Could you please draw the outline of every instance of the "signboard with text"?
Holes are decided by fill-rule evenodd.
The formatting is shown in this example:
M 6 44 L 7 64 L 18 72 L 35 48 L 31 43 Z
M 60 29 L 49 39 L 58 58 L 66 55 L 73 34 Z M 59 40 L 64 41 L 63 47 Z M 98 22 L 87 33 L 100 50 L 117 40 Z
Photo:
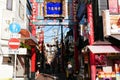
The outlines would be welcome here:
M 62 13 L 62 3 L 60 2 L 55 2 L 57 3 L 53 2 L 48 2 L 46 5 L 47 9 L 45 10 L 47 10 L 47 14 L 50 15 L 61 15 Z
M 64 17 L 64 16 L 63 13 L 64 15 L 63 10 L 64 12 L 63 6 L 65 5 L 63 1 L 59 2 L 55 1 L 57 2 L 46 2 L 45 0 L 45 8 L 44 9 L 45 15 L 43 16 L 48 17 Z

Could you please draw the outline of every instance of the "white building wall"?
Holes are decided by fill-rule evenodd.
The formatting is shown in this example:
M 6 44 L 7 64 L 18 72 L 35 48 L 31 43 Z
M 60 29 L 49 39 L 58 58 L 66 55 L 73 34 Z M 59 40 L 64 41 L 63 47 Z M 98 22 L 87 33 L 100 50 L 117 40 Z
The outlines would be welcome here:
M 16 5 L 15 9 L 16 8 L 15 14 L 16 12 L 15 16 L 15 20 L 21 25 L 21 28 L 26 29 L 27 29 L 26 22 L 26 0 L 13 0 L 16 1 L 15 7 Z M 19 3 L 19 1 L 20 1 L 20 2 Z
M 5 26 L 3 27 L 1 27 L 1 34 L 2 32 L 1 37 L 3 39 L 8 39 L 6 40 L 10 39 L 10 34 L 11 32 L 9 30 L 9 25 L 14 22 L 18 23 L 21 27 L 21 28 L 26 29 L 27 29 L 26 22 L 26 0 L 13 0 L 13 8 L 11 12 L 11 10 L 7 10 L 6 7 L 6 1 L 8 0 L 0 0 L 1 1 L 0 4 L 1 4 L 0 7 L 1 8 L 0 10 L 1 12 L 0 13 L 1 17 L 0 15 L 0 20 L 2 20 L 1 25 L 1 26 Z
M 8 44 L 8 40 L 10 39 L 10 35 L 11 33 L 9 29 L 9 25 L 13 22 L 17 22 L 21 27 L 23 29 L 27 29 L 26 22 L 26 0 L 13 0 L 12 10 L 7 10 L 6 8 L 7 0 L 0 0 L 0 55 L 0 59 L 3 57 L 3 55 L 1 55 L 2 54 L 4 54 L 4 52 L 2 53 L 1 50 L 4 45 L 4 47 L 6 46 L 7 48 Z M 7 67 L 3 67 L 7 70 L 9 69 L 9 74 L 6 70 L 4 73 L 6 77 L 3 78 L 7 78 L 7 74 L 9 77 L 10 78 L 14 77 L 12 76 L 13 74 L 13 70 L 12 70 L 14 66 L 13 67 L 14 63 L 10 68 L 8 64 L 3 64 Z M 17 68 L 18 68 L 17 72 L 17 76 L 24 76 L 24 69 L 25 68 L 21 67 L 20 61 L 19 63 L 19 59 L 18 62 Z M 1 60 L 0 60 L 0 65 L 1 66 L 3 66 L 2 61 L 3 60 Z M 23 16 L 23 18 L 20 17 L 20 13 L 19 10 L 21 10 L 21 16 Z M 21 9 L 19 9 L 20 1 L 21 3 Z M 0 70 L 1 71 L 3 71 L 1 67 Z M 1 80 L 2 76 L 0 76 L 0 80 Z M 11 74 L 11 76 L 8 75 Z M 20 79 L 23 80 L 25 79 Z M 9 55 L 9 52 L 8 53 Z

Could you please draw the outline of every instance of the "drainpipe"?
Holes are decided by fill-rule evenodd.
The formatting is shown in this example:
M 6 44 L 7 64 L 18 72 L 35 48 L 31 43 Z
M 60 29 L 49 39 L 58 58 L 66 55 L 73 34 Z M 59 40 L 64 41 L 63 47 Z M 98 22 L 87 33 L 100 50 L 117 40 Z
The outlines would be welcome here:
M 89 38 L 89 45 L 92 45 L 94 42 L 94 32 L 93 19 L 92 5 L 92 3 L 88 3 L 87 6 L 87 17 L 90 29 Z M 90 74 L 91 80 L 95 80 L 96 72 L 95 58 L 95 56 L 91 51 L 90 53 Z

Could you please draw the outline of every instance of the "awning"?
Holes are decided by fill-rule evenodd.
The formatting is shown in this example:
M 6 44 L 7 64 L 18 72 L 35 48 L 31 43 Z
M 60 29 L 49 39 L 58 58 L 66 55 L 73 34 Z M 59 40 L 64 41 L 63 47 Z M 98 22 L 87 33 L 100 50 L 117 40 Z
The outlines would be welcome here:
M 36 38 L 27 30 L 25 29 L 21 29 L 21 31 L 19 33 L 21 34 L 21 38 L 19 39 L 24 40 L 24 42 L 25 44 L 33 46 L 34 45 L 38 44 L 38 42 Z
M 111 35 L 110 36 L 118 40 L 120 40 L 120 34 L 113 34 Z
M 25 29 L 21 29 L 21 31 L 19 32 L 21 35 L 22 40 L 23 39 L 27 39 L 30 38 L 30 32 L 29 31 Z
M 120 53 L 120 48 L 116 47 L 117 46 L 107 45 L 90 45 L 92 46 L 87 46 L 89 50 L 93 53 Z

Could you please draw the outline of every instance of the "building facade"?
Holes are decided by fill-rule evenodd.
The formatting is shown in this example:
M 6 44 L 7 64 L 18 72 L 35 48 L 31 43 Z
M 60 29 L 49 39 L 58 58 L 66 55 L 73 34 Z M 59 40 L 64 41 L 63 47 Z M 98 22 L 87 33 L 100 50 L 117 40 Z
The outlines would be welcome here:
M 31 35 L 29 23 L 30 21 L 29 17 L 31 12 L 30 9 L 31 11 L 30 6 L 31 8 L 29 0 L 3 0 L 5 1 L 0 0 L 0 21 L 1 19 L 0 25 L 4 27 L 1 27 L 0 30 L 0 51 L 1 49 L 0 56 L 0 68 L 3 73 L 1 72 L 1 75 L 4 75 L 0 77 L 1 78 L 3 79 L 8 78 L 16 78 L 16 80 L 19 79 L 23 79 L 27 76 L 24 75 L 28 75 L 30 74 L 26 74 L 25 69 L 26 65 L 25 67 L 25 56 L 29 54 L 28 49 L 31 47 L 25 47 L 25 45 L 31 46 L 26 43 L 26 41 L 32 41 L 31 43 L 32 45 L 32 43 L 36 45 L 37 43 L 37 42 L 36 38 L 32 35 Z M 16 50 L 10 48 L 8 43 L 11 38 L 15 38 L 19 40 L 20 41 L 19 46 L 20 47 Z M 14 26 L 14 29 L 10 30 L 10 25 L 13 24 L 18 24 L 20 27 L 20 31 L 15 33 L 14 34 L 14 30 L 16 29 L 16 26 Z M 15 57 L 15 51 L 17 51 L 17 56 L 15 60 Z M 9 67 L 10 71 L 6 71 Z M 29 65 L 28 69 L 30 67 Z M 23 43 L 24 45 L 21 44 Z M 28 62 L 29 64 L 29 61 Z M 30 72 L 30 69 L 29 70 Z

